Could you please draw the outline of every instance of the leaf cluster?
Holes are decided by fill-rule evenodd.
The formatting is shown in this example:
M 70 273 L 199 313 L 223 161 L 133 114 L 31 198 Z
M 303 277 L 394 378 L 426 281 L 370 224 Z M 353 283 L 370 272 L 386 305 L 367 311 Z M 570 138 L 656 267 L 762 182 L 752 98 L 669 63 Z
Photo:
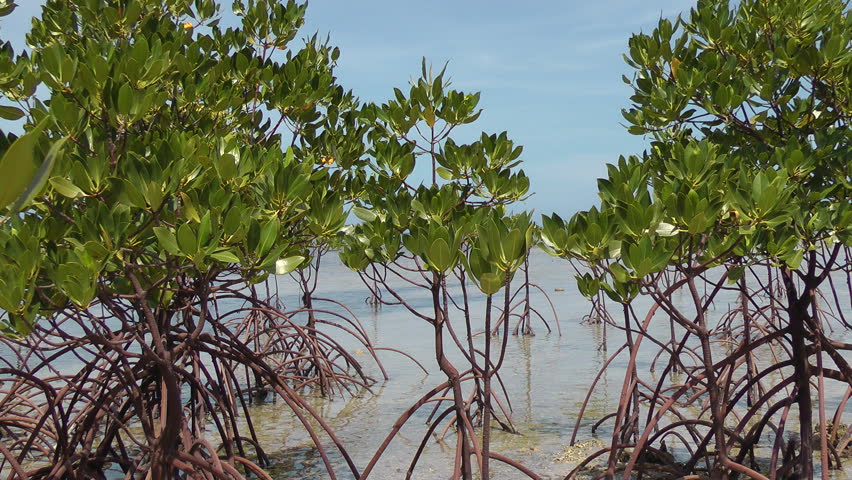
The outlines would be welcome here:
M 294 48 L 293 40 L 304 21 L 305 4 L 259 0 L 233 3 L 233 12 L 240 26 L 224 28 L 219 4 L 212 0 L 87 0 L 67 1 L 49 0 L 27 39 L 33 55 L 17 59 L 16 69 L 4 70 L 0 83 L 4 95 L 30 107 L 26 110 L 28 163 L 12 177 L 22 193 L 40 157 L 55 162 L 48 179 L 26 192 L 33 203 L 0 227 L 0 259 L 5 267 L 0 275 L 0 307 L 8 313 L 8 332 L 23 333 L 34 320 L 66 307 L 85 308 L 95 297 L 138 295 L 139 288 L 148 293 L 147 300 L 167 309 L 188 279 L 210 282 L 230 272 L 254 281 L 299 267 L 311 242 L 335 235 L 345 222 L 344 205 L 358 176 L 351 173 L 363 150 L 354 110 L 358 100 L 337 84 L 333 69 L 340 51 L 313 36 Z M 48 155 L 52 146 L 66 138 L 61 155 Z M 130 273 L 142 283 L 136 287 L 128 278 Z
M 670 266 L 688 269 L 704 268 L 728 262 L 749 263 L 767 260 L 796 270 L 807 252 L 837 243 L 852 244 L 852 205 L 849 114 L 852 95 L 852 57 L 850 47 L 852 17 L 842 1 L 788 1 L 768 2 L 744 0 L 732 8 L 729 2 L 699 1 L 688 18 L 662 19 L 652 33 L 633 35 L 625 60 L 636 72 L 624 81 L 633 87 L 632 106 L 623 112 L 631 133 L 651 136 L 650 151 L 608 166 L 608 177 L 598 182 L 601 207 L 579 213 L 567 222 L 556 216 L 543 218 L 542 242 L 550 253 L 587 262 L 593 271 L 578 277 L 582 293 L 592 297 L 602 288 L 617 301 L 628 301 L 638 290 L 634 286 Z
M 463 267 L 486 294 L 491 295 L 505 284 L 508 274 L 517 269 L 534 242 L 534 230 L 528 214 L 505 216 L 506 207 L 527 196 L 530 181 L 519 167 L 522 148 L 509 139 L 507 133 L 495 134 L 482 133 L 477 141 L 461 144 L 451 135 L 456 127 L 473 122 L 481 115 L 476 108 L 480 96 L 449 89 L 445 68 L 435 76 L 424 60 L 420 79 L 413 81 L 408 95 L 395 88 L 394 98 L 381 105 L 366 105 L 362 113 L 362 120 L 371 127 L 368 135 L 368 167 L 371 172 L 352 212 L 364 223 L 353 226 L 341 254 L 342 261 L 352 269 L 362 270 L 372 263 L 389 264 L 407 252 L 418 258 L 425 269 L 444 275 L 457 267 Z M 429 167 L 432 182 L 418 180 L 417 164 Z

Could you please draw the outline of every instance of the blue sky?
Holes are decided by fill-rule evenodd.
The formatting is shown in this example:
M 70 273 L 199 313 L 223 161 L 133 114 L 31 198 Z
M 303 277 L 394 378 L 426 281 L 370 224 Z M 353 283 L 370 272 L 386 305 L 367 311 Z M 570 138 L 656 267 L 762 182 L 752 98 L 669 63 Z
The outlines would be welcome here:
M 630 90 L 620 77 L 631 72 L 622 59 L 631 33 L 652 29 L 661 16 L 671 18 L 695 5 L 692 0 L 611 0 L 589 1 L 544 0 L 528 2 L 522 7 L 519 2 L 472 0 L 443 0 L 421 1 L 397 0 L 315 0 L 309 4 L 303 36 L 318 32 L 342 49 L 337 72 L 341 83 L 366 101 L 380 102 L 392 96 L 394 86 L 406 90 L 410 80 L 418 75 L 422 56 L 439 68 L 449 60 L 448 73 L 454 88 L 470 92 L 480 91 L 483 114 L 479 121 L 459 133 L 459 140 L 475 139 L 480 131 L 496 134 L 505 130 L 515 142 L 524 145 L 523 166 L 535 194 L 524 206 L 542 213 L 556 212 L 564 216 L 596 204 L 596 178 L 605 174 L 605 163 L 615 162 L 620 154 L 640 153 L 647 145 L 644 139 L 627 134 L 619 109 L 628 106 Z M 41 0 L 18 0 L 19 6 L 13 15 L 0 20 L 0 32 L 4 39 L 20 40 L 29 27 L 29 17 L 39 13 Z

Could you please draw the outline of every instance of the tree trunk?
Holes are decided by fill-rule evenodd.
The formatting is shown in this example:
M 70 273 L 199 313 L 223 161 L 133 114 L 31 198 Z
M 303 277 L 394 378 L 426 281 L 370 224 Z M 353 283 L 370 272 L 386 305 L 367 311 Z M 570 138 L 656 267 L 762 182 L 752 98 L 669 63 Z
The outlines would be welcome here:
M 813 426 L 812 422 L 813 408 L 811 397 L 810 380 L 812 374 L 808 358 L 806 339 L 807 308 L 813 290 L 806 284 L 802 296 L 798 295 L 792 272 L 783 267 L 782 276 L 787 296 L 787 312 L 788 316 L 794 367 L 794 374 L 797 387 L 797 394 L 796 403 L 798 404 L 801 448 L 799 459 L 799 465 L 801 478 L 813 478 Z
M 464 480 L 472 480 L 472 473 L 470 459 L 470 446 L 467 440 L 466 428 L 464 420 L 467 416 L 462 392 L 459 372 L 446 357 L 443 347 L 443 325 L 446 320 L 441 305 L 441 293 L 442 279 L 440 274 L 434 273 L 431 287 L 433 299 L 435 338 L 436 359 L 441 370 L 447 377 L 452 388 L 456 417 L 458 440 L 461 444 L 461 475 Z

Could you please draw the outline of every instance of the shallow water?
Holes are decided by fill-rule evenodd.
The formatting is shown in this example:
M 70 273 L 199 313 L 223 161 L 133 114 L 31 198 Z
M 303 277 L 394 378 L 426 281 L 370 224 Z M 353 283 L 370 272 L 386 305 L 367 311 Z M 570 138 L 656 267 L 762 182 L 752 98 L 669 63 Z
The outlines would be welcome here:
M 570 440 L 571 433 L 587 389 L 606 359 L 623 343 L 623 333 L 609 327 L 608 352 L 599 348 L 604 334 L 603 325 L 582 322 L 590 305 L 576 290 L 571 267 L 563 261 L 536 251 L 531 258 L 530 280 L 548 294 L 557 312 L 562 332 L 559 336 L 550 307 L 541 293 L 533 289 L 533 302 L 554 330 L 550 334 L 540 320 L 533 320 L 535 336 L 510 336 L 506 359 L 501 372 L 513 408 L 512 418 L 519 435 L 494 430 L 492 450 L 519 461 L 546 478 L 563 478 L 576 464 L 556 460 Z M 430 372 L 426 375 L 410 361 L 392 352 L 378 352 L 391 378 L 376 385 L 372 392 L 363 392 L 354 398 L 314 399 L 314 406 L 323 413 L 360 469 L 366 465 L 401 413 L 419 397 L 445 379 L 433 359 L 432 327 L 400 306 L 386 306 L 375 312 L 364 302 L 367 292 L 358 278 L 330 255 L 323 263 L 317 296 L 333 298 L 351 307 L 376 345 L 398 348 L 416 357 Z M 284 406 L 266 405 L 255 408 L 255 421 L 260 424 L 264 442 L 274 458 L 273 477 L 278 479 L 327 478 L 319 457 Z M 578 437 L 578 443 L 600 439 L 607 444 L 611 434 L 608 421 L 593 436 L 590 426 L 616 408 L 628 357 L 620 354 L 600 380 L 589 402 Z M 431 409 L 423 407 L 391 444 L 369 478 L 402 479 L 426 429 L 425 421 Z M 415 479 L 447 479 L 455 453 L 450 431 L 447 444 L 431 438 L 414 474 Z M 291 280 L 279 279 L 279 291 L 287 305 L 297 305 L 298 298 Z M 829 381 L 828 410 L 833 412 L 845 387 Z M 408 289 L 400 294 L 421 306 L 429 306 L 426 293 Z M 716 302 L 717 316 L 725 312 L 736 297 L 722 293 Z M 493 478 L 522 478 L 521 474 L 497 464 Z M 638 368 L 647 373 L 653 359 L 650 353 L 639 357 Z M 651 331 L 668 331 L 668 322 L 653 321 Z M 647 310 L 648 303 L 640 299 L 635 310 L 641 319 Z M 376 378 L 381 378 L 365 354 L 361 357 Z M 341 478 L 347 478 L 341 458 L 335 458 Z M 473 311 L 483 313 L 484 302 L 474 303 Z M 461 319 L 454 318 L 459 335 L 463 329 Z M 500 337 L 492 338 L 492 348 L 499 347 Z M 797 423 L 792 416 L 787 422 L 788 430 Z M 848 296 L 840 300 L 851 310 Z M 484 336 L 476 336 L 479 347 L 484 341 Z M 841 471 L 832 478 L 848 478 Z M 834 338 L 847 337 L 836 331 Z
M 577 292 L 572 270 L 566 262 L 537 251 L 531 257 L 530 280 L 547 293 L 558 315 L 559 333 L 550 305 L 539 290 L 532 289 L 533 303 L 554 329 L 550 334 L 540 320 L 533 318 L 534 336 L 509 336 L 506 357 L 501 373 L 512 408 L 512 419 L 519 434 L 507 434 L 495 428 L 492 438 L 492 450 L 519 461 L 546 479 L 562 479 L 576 464 L 557 460 L 567 446 L 587 389 L 606 360 L 623 342 L 623 333 L 610 327 L 606 333 L 603 326 L 582 321 L 591 305 Z M 327 297 L 348 306 L 363 325 L 375 346 L 397 348 L 417 358 L 430 373 L 424 374 L 413 362 L 392 351 L 377 352 L 391 378 L 353 396 L 337 396 L 331 400 L 313 396 L 309 399 L 338 435 L 357 466 L 363 470 L 398 418 L 413 402 L 446 379 L 435 364 L 432 326 L 400 306 L 385 306 L 376 311 L 364 302 L 368 292 L 357 275 L 341 265 L 334 254 L 324 257 L 316 297 Z M 274 462 L 269 471 L 275 479 L 328 479 L 320 456 L 300 424 L 284 404 L 279 402 L 252 407 L 252 416 L 263 447 Z M 590 427 L 602 417 L 615 411 L 628 359 L 622 353 L 601 378 L 589 402 L 578 436 L 578 442 L 609 441 L 611 421 L 603 424 L 594 435 Z M 408 422 L 378 462 L 370 479 L 403 479 L 413 455 L 422 440 L 431 408 L 425 406 Z M 413 479 L 448 479 L 455 453 L 451 430 L 445 442 L 430 438 Z M 381 373 L 359 344 L 346 336 L 335 333 L 335 337 L 366 366 L 369 375 L 381 380 Z M 300 296 L 293 280 L 286 276 L 277 278 L 279 296 L 286 307 L 299 308 Z M 401 288 L 398 293 L 425 312 L 431 302 L 426 291 L 411 287 Z M 648 372 L 656 350 L 646 341 L 636 365 L 646 378 L 657 379 Z M 834 411 L 845 386 L 828 380 L 829 393 L 826 401 L 829 413 Z M 330 441 L 325 443 L 339 478 L 352 478 Z M 723 292 L 715 303 L 714 315 L 719 316 L 737 299 L 731 294 Z M 493 478 L 522 478 L 521 474 L 493 461 Z M 485 305 L 483 297 L 473 301 L 474 329 L 481 329 Z M 651 322 L 651 332 L 668 332 L 669 324 L 661 319 Z M 463 336 L 463 324 L 459 311 L 450 311 L 457 333 Z M 649 306 L 647 299 L 636 301 L 636 315 L 643 317 Z M 840 303 L 852 315 L 852 302 L 844 295 Z M 462 357 L 446 339 L 452 361 Z M 835 330 L 832 338 L 849 341 L 850 335 Z M 55 366 L 66 372 L 79 367 L 72 363 Z M 340 311 L 338 307 L 320 302 L 316 307 Z M 852 478 L 844 472 L 834 472 L 835 480 Z M 492 337 L 492 348 L 498 348 L 502 337 Z M 474 340 L 480 349 L 486 337 L 478 335 Z M 788 431 L 798 422 L 792 417 L 787 421 Z M 605 334 L 608 338 L 608 349 L 600 349 Z M 674 448 L 674 455 L 685 455 L 685 450 Z M 8 359 L 9 352 L 0 350 L 0 355 Z M 685 304 L 689 298 L 675 296 Z M 768 354 L 762 361 L 771 362 Z

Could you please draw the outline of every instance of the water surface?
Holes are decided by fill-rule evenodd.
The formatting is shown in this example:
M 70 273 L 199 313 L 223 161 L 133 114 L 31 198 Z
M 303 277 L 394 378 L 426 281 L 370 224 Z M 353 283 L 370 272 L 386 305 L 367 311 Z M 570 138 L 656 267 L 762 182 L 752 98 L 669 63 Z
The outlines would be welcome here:
M 586 391 L 608 357 L 623 343 L 624 333 L 609 327 L 606 333 L 608 348 L 601 348 L 605 332 L 603 325 L 583 321 L 591 306 L 577 291 L 571 267 L 565 262 L 536 250 L 531 257 L 531 281 L 547 293 L 558 314 L 561 336 L 557 333 L 551 307 L 540 291 L 533 289 L 533 302 L 554 330 L 550 334 L 540 320 L 533 319 L 534 336 L 510 336 L 507 354 L 501 373 L 507 388 L 517 435 L 494 430 L 492 450 L 520 461 L 545 478 L 563 478 L 576 464 L 557 460 L 568 444 Z M 378 353 L 391 378 L 354 398 L 314 399 L 314 403 L 342 439 L 359 468 L 365 466 L 401 414 L 422 395 L 445 380 L 434 361 L 433 327 L 400 306 L 385 306 L 376 311 L 364 302 L 368 293 L 356 274 L 343 267 L 332 254 L 323 260 L 317 296 L 332 298 L 349 306 L 358 317 L 376 345 L 400 349 L 416 357 L 429 371 L 428 376 L 408 360 L 390 351 Z M 327 478 L 318 454 L 284 406 L 266 405 L 256 408 L 255 420 L 262 425 L 261 431 L 278 464 L 272 470 L 275 479 Z M 590 427 L 602 417 L 615 411 L 628 357 L 621 354 L 602 377 L 586 409 L 577 442 L 610 441 L 609 421 L 592 434 Z M 423 406 L 387 450 L 369 478 L 402 479 L 426 429 L 425 421 L 432 409 Z M 415 479 L 448 479 L 455 452 L 451 431 L 445 443 L 431 438 L 414 474 Z M 299 305 L 296 287 L 287 277 L 279 279 L 279 291 L 288 307 Z M 410 287 L 399 292 L 426 313 L 430 300 L 427 292 Z M 721 293 L 711 311 L 717 318 L 736 302 L 735 294 Z M 647 379 L 655 350 L 647 341 L 637 366 Z M 833 412 L 845 387 L 829 380 L 828 410 Z M 521 474 L 496 464 L 494 478 L 522 478 Z M 657 333 L 668 332 L 668 320 L 654 318 L 650 330 Z M 480 329 L 485 306 L 483 298 L 472 304 Z M 451 313 L 457 333 L 463 333 L 463 319 L 460 312 Z M 650 302 L 639 298 L 635 312 L 641 317 L 646 313 Z M 377 379 L 381 377 L 366 355 L 360 356 Z M 849 296 L 843 296 L 840 303 L 851 311 Z M 788 431 L 797 423 L 792 415 L 787 424 Z M 501 339 L 494 336 L 492 348 L 498 347 Z M 845 338 L 841 331 L 834 331 L 834 338 Z M 481 347 L 485 337 L 477 336 L 477 344 Z M 689 299 L 684 297 L 677 300 L 685 304 Z M 842 472 L 833 478 L 847 478 Z M 352 352 L 360 348 L 352 342 Z

